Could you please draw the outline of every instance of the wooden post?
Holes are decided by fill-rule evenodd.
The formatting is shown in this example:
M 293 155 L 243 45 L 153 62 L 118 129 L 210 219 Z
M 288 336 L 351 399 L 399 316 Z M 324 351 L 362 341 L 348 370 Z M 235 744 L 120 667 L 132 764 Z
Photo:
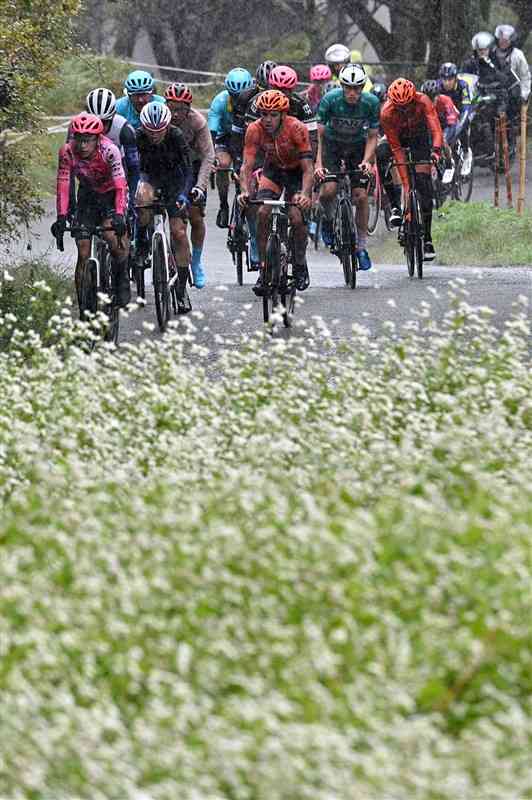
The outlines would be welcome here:
M 520 168 L 519 191 L 517 203 L 517 213 L 522 214 L 524 210 L 525 200 L 526 169 L 527 149 L 527 127 L 528 105 L 523 104 L 521 107 L 521 121 L 520 144 Z
M 494 154 L 494 207 L 499 208 L 499 172 L 500 150 L 500 118 L 498 115 L 495 120 L 495 131 Z
M 508 138 L 508 118 L 505 112 L 502 112 L 500 116 L 501 118 L 501 133 L 504 170 L 506 180 L 507 198 L 507 204 L 509 208 L 513 208 L 512 180 L 510 170 L 510 164 Z

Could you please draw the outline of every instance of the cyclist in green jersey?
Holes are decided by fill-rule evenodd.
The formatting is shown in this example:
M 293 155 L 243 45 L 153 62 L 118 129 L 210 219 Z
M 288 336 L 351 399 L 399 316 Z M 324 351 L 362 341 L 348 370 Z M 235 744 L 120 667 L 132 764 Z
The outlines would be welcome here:
M 328 92 L 322 99 L 318 109 L 318 150 L 315 167 L 318 178 L 325 178 L 328 172 L 338 173 L 343 160 L 348 171 L 360 170 L 359 174 L 351 177 L 353 203 L 356 207 L 357 246 L 356 255 L 360 269 L 367 270 L 371 268 L 371 261 L 367 251 L 368 199 L 367 191 L 370 163 L 375 153 L 378 138 L 379 116 L 379 100 L 375 95 L 362 91 L 367 79 L 366 73 L 360 65 L 349 64 L 341 70 L 339 77 L 341 87 Z M 333 180 L 322 183 L 320 191 L 320 200 L 324 213 L 322 236 L 326 245 L 331 246 L 333 242 L 332 227 L 337 187 Z

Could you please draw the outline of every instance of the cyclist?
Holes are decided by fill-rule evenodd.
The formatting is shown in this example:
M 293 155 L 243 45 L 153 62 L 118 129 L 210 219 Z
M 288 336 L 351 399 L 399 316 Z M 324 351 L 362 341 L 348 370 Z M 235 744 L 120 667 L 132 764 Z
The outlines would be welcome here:
M 208 113 L 208 126 L 214 141 L 217 165 L 223 169 L 228 169 L 235 160 L 237 155 L 231 150 L 231 137 L 235 104 L 238 96 L 242 92 L 252 87 L 253 79 L 249 71 L 239 66 L 230 70 L 227 74 L 224 81 L 225 89 L 216 95 L 212 101 Z M 229 178 L 227 172 L 217 172 L 216 179 L 220 203 L 215 224 L 221 228 L 227 228 L 229 221 L 228 193 L 229 187 Z M 236 162 L 235 166 L 240 167 Z
M 190 192 L 191 205 L 189 211 L 191 230 L 192 256 L 191 265 L 195 286 L 200 289 L 205 285 L 205 276 L 201 261 L 205 235 L 205 225 L 204 221 L 208 182 L 214 163 L 214 148 L 205 117 L 198 111 L 192 108 L 193 95 L 190 89 L 183 83 L 172 83 L 166 88 L 165 95 L 166 103 L 172 114 L 172 125 L 180 129 L 191 150 L 193 177 L 193 186 Z
M 409 179 L 408 172 L 404 165 L 405 159 L 404 146 L 410 146 L 414 160 L 438 162 L 441 155 L 443 136 L 437 113 L 432 102 L 425 94 L 416 91 L 415 84 L 404 78 L 397 78 L 388 89 L 388 98 L 381 111 L 381 123 L 394 159 L 397 164 L 406 197 L 409 190 Z M 433 196 L 430 164 L 421 164 L 416 167 L 416 179 L 419 192 L 424 228 L 424 260 L 431 261 L 436 257 L 432 239 L 432 220 Z
M 190 306 L 184 304 L 183 297 L 189 276 L 190 251 L 185 222 L 183 218 L 183 212 L 189 209 L 189 193 L 192 187 L 193 177 L 190 149 L 180 128 L 171 126 L 172 114 L 167 105 L 153 101 L 144 106 L 140 114 L 141 127 L 137 132 L 137 141 L 140 158 L 141 178 L 138 186 L 135 200 L 138 216 L 136 251 L 139 266 L 143 265 L 148 251 L 147 228 L 151 220 L 152 212 L 144 207 L 153 203 L 156 189 L 160 194 L 168 215 L 173 253 L 176 261 L 178 278 L 179 313 L 185 313 L 191 310 Z
M 339 81 L 339 75 L 344 66 L 350 63 L 351 59 L 351 52 L 344 44 L 336 43 L 328 47 L 325 53 L 325 63 L 329 66 L 334 80 L 337 84 Z
M 269 80 L 269 88 L 283 93 L 289 99 L 289 115 L 294 117 L 305 125 L 309 133 L 311 144 L 314 150 L 317 146 L 317 124 L 315 115 L 305 97 L 294 90 L 299 81 L 297 73 L 293 68 L 285 65 L 279 65 L 270 71 Z M 258 94 L 251 102 L 248 108 L 247 115 L 248 122 L 255 121 L 260 117 L 257 106 Z
M 319 142 L 316 163 L 317 178 L 324 178 L 328 172 L 340 172 L 341 161 L 345 161 L 348 170 L 359 173 L 351 176 L 352 196 L 353 203 L 356 207 L 357 245 L 356 256 L 361 270 L 369 270 L 372 265 L 367 249 L 368 201 L 367 191 L 370 162 L 375 153 L 378 138 L 379 118 L 379 101 L 374 95 L 362 91 L 367 77 L 361 65 L 347 64 L 339 74 L 340 86 L 323 97 L 318 110 L 318 128 Z M 329 248 L 333 243 L 332 226 L 337 188 L 336 181 L 323 182 L 320 191 L 320 200 L 324 214 L 322 225 L 322 239 Z
M 150 73 L 140 70 L 135 70 L 128 75 L 125 81 L 124 86 L 127 96 L 121 98 L 117 101 L 116 108 L 117 113 L 125 117 L 136 131 L 141 127 L 140 118 L 140 112 L 147 103 L 157 101 L 155 102 L 164 103 L 164 98 L 154 93 L 155 82 Z
M 126 218 L 128 191 L 121 155 L 118 147 L 103 135 L 103 123 L 97 116 L 83 112 L 72 119 L 70 125 L 72 140 L 63 144 L 59 151 L 58 162 L 56 203 L 57 209 L 57 218 L 51 228 L 52 234 L 57 240 L 64 233 L 70 204 L 71 176 L 77 178 L 79 185 L 74 226 L 88 230 L 76 232 L 76 242 L 78 254 L 75 272 L 75 282 L 80 308 L 81 276 L 90 255 L 90 228 L 100 225 L 114 230 L 103 231 L 103 236 L 109 245 L 112 258 L 112 267 L 116 277 L 118 305 L 125 307 L 130 299 L 128 264 L 129 243 L 127 233 Z
M 521 104 L 527 106 L 531 88 L 531 75 L 527 60 L 522 50 L 515 46 L 517 36 L 514 26 L 502 24 L 496 27 L 494 34 L 496 45 L 493 52 L 493 57 L 499 68 L 509 76 L 508 86 L 509 100 L 508 112 L 510 117 L 517 117 L 519 113 Z
M 470 133 L 469 120 L 472 109 L 472 99 L 469 84 L 465 80 L 458 77 L 458 66 L 451 62 L 444 62 L 439 69 L 440 95 L 449 97 L 459 114 L 458 122 L 453 124 L 455 128 L 452 134 L 452 141 L 446 140 L 451 146 L 458 137 L 461 142 L 464 154 L 464 158 L 461 169 L 461 175 L 466 176 L 471 172 L 473 155 L 470 145 Z M 439 100 L 439 107 L 442 111 L 446 101 Z M 447 103 L 447 114 L 451 108 Z
M 294 235 L 294 276 L 298 290 L 303 291 L 310 285 L 306 261 L 307 231 L 303 212 L 310 210 L 314 175 L 311 146 L 308 131 L 303 123 L 288 114 L 290 101 L 281 91 L 268 90 L 260 94 L 257 104 L 260 119 L 250 124 L 246 132 L 243 163 L 241 171 L 241 194 L 239 200 L 244 208 L 250 196 L 250 183 L 257 156 L 261 150 L 264 155 L 264 164 L 258 187 L 257 199 L 278 199 L 284 191 L 286 200 L 297 203 L 300 208 L 290 207 L 289 215 Z M 254 292 L 259 296 L 263 290 L 263 277 L 270 211 L 267 206 L 261 206 L 258 215 L 258 240 L 261 268 Z
M 132 206 L 140 174 L 139 169 L 139 159 L 135 131 L 125 118 L 116 112 L 116 99 L 114 93 L 106 88 L 100 87 L 89 92 L 86 99 L 86 106 L 87 112 L 100 118 L 103 124 L 103 134 L 113 142 L 121 150 L 129 191 L 129 205 Z
M 442 92 L 440 81 L 434 80 L 427 80 L 420 86 L 420 91 L 431 99 L 438 115 L 443 134 L 443 151 L 446 161 L 445 165 L 446 169 L 442 179 L 443 183 L 448 183 L 452 179 L 454 172 L 454 163 L 452 153 L 452 148 L 458 137 L 460 132 L 459 123 L 460 115 L 458 110 L 450 97 Z
M 302 92 L 302 96 L 306 99 L 313 113 L 316 113 L 321 99 L 325 92 L 325 87 L 332 78 L 332 73 L 328 65 L 318 64 L 310 68 L 309 76 L 311 83 L 309 87 L 306 91 Z
M 375 82 L 370 92 L 375 95 L 379 101 L 380 105 L 381 105 L 385 102 L 387 94 L 387 87 L 385 83 Z

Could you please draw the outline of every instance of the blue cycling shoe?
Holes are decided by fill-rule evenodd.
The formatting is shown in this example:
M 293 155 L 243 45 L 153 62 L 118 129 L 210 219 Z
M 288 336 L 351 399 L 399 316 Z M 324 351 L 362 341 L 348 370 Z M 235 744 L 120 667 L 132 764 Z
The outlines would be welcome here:
M 192 272 L 193 276 L 194 286 L 199 289 L 203 288 L 205 284 L 205 275 L 201 263 L 191 264 Z
M 321 234 L 322 240 L 326 247 L 332 247 L 334 239 L 332 225 L 331 221 L 325 218 L 322 219 Z
M 366 271 L 372 269 L 372 263 L 368 253 L 366 249 L 356 250 L 356 255 L 358 263 L 360 270 Z

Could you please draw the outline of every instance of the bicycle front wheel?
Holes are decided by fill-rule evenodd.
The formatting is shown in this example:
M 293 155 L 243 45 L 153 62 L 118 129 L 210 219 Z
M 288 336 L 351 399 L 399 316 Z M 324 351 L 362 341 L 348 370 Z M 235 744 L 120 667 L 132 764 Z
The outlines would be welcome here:
M 243 285 L 243 251 L 242 246 L 243 242 L 242 221 L 241 214 L 238 202 L 238 195 L 235 193 L 231 209 L 229 224 L 229 237 L 231 241 L 231 249 L 236 269 L 237 284 L 240 286 Z
M 368 235 L 373 236 L 377 229 L 380 215 L 381 205 L 381 187 L 375 171 L 372 171 L 369 182 L 368 189 L 368 209 L 369 213 L 368 220 Z
M 264 280 L 263 297 L 262 295 L 263 307 L 263 318 L 265 323 L 269 322 L 278 305 L 279 299 L 280 259 L 280 241 L 277 234 L 271 234 L 267 243 Z
M 100 294 L 98 298 L 98 310 L 106 316 L 108 321 L 106 327 L 104 335 L 105 340 L 117 344 L 119 331 L 119 309 L 117 303 L 116 277 L 112 269 L 111 255 L 106 247 L 102 255 L 100 265 Z
M 356 280 L 357 264 L 356 257 L 354 250 L 356 242 L 354 228 L 353 213 L 351 204 L 346 199 L 340 203 L 340 220 L 341 242 L 340 254 L 346 286 L 352 289 L 356 288 Z
M 471 167 L 469 174 L 466 176 L 458 175 L 456 179 L 454 190 L 454 198 L 458 201 L 466 203 L 470 201 L 472 193 L 474 177 L 473 176 L 473 168 Z
M 165 332 L 170 316 L 170 301 L 168 283 L 168 278 L 169 270 L 167 245 L 160 233 L 155 233 L 152 240 L 152 276 L 157 320 L 161 332 Z
M 414 250 L 417 275 L 419 279 L 423 279 L 423 270 L 424 250 L 423 243 L 424 239 L 423 232 L 423 220 L 418 198 L 416 193 L 414 204 L 413 202 L 413 216 L 415 235 L 414 240 L 415 246 Z
M 81 273 L 80 292 L 79 300 L 80 304 L 80 320 L 86 321 L 93 317 L 97 311 L 97 265 L 94 259 L 90 258 L 84 265 Z

